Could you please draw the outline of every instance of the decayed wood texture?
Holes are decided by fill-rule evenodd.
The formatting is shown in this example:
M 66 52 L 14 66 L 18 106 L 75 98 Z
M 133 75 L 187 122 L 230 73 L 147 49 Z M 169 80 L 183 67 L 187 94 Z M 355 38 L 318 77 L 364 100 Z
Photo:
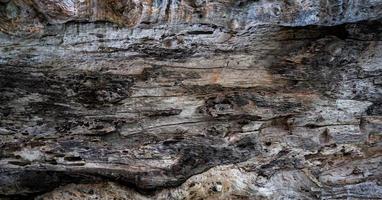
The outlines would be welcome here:
M 108 199 L 112 197 L 118 199 L 283 199 L 382 198 L 381 174 L 382 94 L 381 1 L 266 1 L 164 1 L 12 0 L 0 2 L 0 198 L 9 199 L 31 198 L 42 199 Z

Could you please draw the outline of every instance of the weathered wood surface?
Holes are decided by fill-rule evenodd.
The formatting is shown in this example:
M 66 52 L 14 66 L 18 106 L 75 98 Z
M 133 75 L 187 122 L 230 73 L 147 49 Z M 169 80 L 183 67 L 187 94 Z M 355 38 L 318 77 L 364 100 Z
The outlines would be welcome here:
M 159 199 L 374 199 L 382 199 L 382 150 L 381 146 L 382 130 L 382 2 L 377 0 L 331 1 L 296 0 L 280 1 L 261 0 L 257 1 L 214 1 L 166 0 L 162 1 L 84 0 L 0 0 L 0 198 L 9 199 L 33 198 L 42 199 Z

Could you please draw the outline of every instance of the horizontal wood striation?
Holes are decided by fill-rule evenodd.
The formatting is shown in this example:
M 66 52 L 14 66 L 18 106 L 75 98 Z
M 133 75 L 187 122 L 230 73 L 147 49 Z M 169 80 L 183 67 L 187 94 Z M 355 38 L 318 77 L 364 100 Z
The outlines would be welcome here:
M 338 199 L 346 198 L 382 199 L 381 175 L 382 93 L 381 3 L 377 1 L 269 1 L 177 1 L 173 0 L 155 1 L 88 1 L 0 0 L 0 198 L 9 199 L 31 198 L 42 199 L 98 198 L 137 199 Z

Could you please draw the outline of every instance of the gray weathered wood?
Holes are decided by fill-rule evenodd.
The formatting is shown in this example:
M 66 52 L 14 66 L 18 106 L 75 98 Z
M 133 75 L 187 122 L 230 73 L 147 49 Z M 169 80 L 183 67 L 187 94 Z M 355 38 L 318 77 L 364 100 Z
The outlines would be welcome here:
M 179 1 L 97 0 L 13 0 L 0 2 L 0 198 L 9 199 L 31 198 L 42 199 L 143 199 L 354 199 L 382 199 L 381 173 L 382 99 L 382 53 L 381 30 L 382 2 L 369 0 L 339 1 L 290 0 L 286 1 L 256 0 Z

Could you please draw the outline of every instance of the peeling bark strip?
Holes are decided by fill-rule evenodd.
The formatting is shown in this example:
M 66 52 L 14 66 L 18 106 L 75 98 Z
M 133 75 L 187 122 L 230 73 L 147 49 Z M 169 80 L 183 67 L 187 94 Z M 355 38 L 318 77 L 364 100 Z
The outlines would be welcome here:
M 224 1 L 166 0 L 144 1 L 130 0 L 0 0 L 0 199 L 260 199 L 382 199 L 382 21 L 382 1 L 368 0 L 338 1 L 289 0 L 285 1 L 257 0 Z

